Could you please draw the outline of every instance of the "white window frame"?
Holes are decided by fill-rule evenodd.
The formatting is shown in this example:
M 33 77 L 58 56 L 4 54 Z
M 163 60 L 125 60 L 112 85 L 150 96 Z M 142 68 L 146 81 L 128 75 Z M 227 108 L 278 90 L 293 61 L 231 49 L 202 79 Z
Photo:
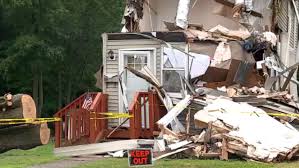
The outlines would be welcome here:
M 180 71 L 184 70 L 185 72 L 185 78 L 188 79 L 189 69 L 189 55 L 186 54 L 185 60 L 185 64 L 184 69 L 182 68 L 164 68 L 164 48 L 170 48 L 167 46 L 162 46 L 161 51 L 161 82 L 162 86 L 164 85 L 163 80 L 164 82 L 163 77 L 164 79 L 163 71 L 166 70 L 171 70 L 176 71 L 176 70 Z M 180 92 L 166 92 L 168 93 L 170 97 L 182 98 L 182 96 Z M 184 44 L 186 45 L 185 48 L 185 52 L 188 53 L 189 49 L 189 48 L 188 44 Z M 183 44 L 178 44 L 181 45 Z

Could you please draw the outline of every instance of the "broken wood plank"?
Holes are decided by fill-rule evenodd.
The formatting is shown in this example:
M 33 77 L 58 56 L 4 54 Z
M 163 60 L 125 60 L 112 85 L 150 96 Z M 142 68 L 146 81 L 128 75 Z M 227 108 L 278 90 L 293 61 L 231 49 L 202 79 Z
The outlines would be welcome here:
M 188 111 L 186 118 L 187 125 L 186 128 L 186 133 L 189 134 L 190 130 L 190 119 L 191 115 L 190 117 L 191 112 L 191 108 L 189 106 Z
M 227 142 L 226 138 L 223 138 L 222 143 L 221 150 L 221 154 L 220 159 L 223 160 L 228 160 L 228 155 L 227 146 Z
M 218 157 L 222 154 L 218 153 L 212 153 L 208 152 L 210 153 L 202 153 L 197 155 L 197 157 L 201 157 L 206 159 L 215 158 L 220 158 Z
M 232 149 L 230 150 L 238 151 L 245 154 L 247 153 L 247 147 L 245 145 L 231 141 L 229 142 L 227 142 L 227 149 Z
M 166 127 L 161 125 L 158 127 L 162 130 L 161 131 L 159 136 L 162 136 L 164 134 L 171 135 L 177 138 L 178 138 L 178 135 Z
M 192 141 L 184 140 L 186 141 L 181 141 L 177 143 L 169 145 L 168 146 L 171 150 L 175 150 L 189 144 L 193 142 Z
M 206 132 L 207 131 L 203 131 L 199 134 L 201 135 L 196 135 L 191 137 L 191 139 L 192 139 L 194 143 L 204 143 L 204 139 Z
M 282 96 L 286 95 L 289 93 L 286 91 L 282 91 L 284 92 L 269 93 L 271 94 L 258 95 L 257 98 L 268 98 Z
M 292 159 L 295 154 L 299 151 L 299 146 L 296 146 L 295 149 L 294 149 L 287 155 L 287 159 L 290 160 Z
M 109 152 L 119 151 L 121 150 L 134 149 L 138 148 L 138 140 L 123 140 L 119 141 L 107 142 L 93 144 L 83 145 L 73 146 L 57 148 L 54 149 L 54 154 L 57 156 L 79 156 L 84 155 L 101 154 Z
M 163 117 L 156 123 L 159 125 L 161 125 L 166 126 L 172 122 L 184 109 L 186 109 L 189 104 L 190 104 L 193 97 L 193 96 L 188 95 L 182 100 L 174 107 Z
M 191 149 L 188 147 L 186 148 L 184 148 L 173 151 L 162 155 L 152 159 L 154 160 L 152 161 L 155 161 L 169 156 L 182 152 L 188 149 Z

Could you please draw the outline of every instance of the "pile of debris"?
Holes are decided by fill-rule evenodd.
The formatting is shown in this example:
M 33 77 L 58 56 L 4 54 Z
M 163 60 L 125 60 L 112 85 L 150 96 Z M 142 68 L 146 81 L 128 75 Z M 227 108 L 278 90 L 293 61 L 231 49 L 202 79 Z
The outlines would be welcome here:
M 227 160 L 231 154 L 248 159 L 267 162 L 273 162 L 289 160 L 299 156 L 299 133 L 289 122 L 293 122 L 297 121 L 299 115 L 297 105 L 292 106 L 292 97 L 285 91 L 272 91 L 257 87 L 248 88 L 244 87 L 237 88 L 236 86 L 228 88 L 224 87 L 214 90 L 202 87 L 195 90 L 187 80 L 182 79 L 182 85 L 186 85 L 187 89 L 183 91 L 184 98 L 181 100 L 166 101 L 171 99 L 163 89 L 153 76 L 144 72 L 149 72 L 148 68 L 144 67 L 142 71 L 138 71 L 128 68 L 134 74 L 146 80 L 153 85 L 158 94 L 163 101 L 168 113 L 157 122 L 161 131 L 154 148 L 157 153 L 157 159 L 190 149 L 194 152 L 188 153 L 198 157 L 218 157 L 222 159 Z M 196 129 L 190 134 L 190 111 L 197 111 L 194 116 L 194 120 Z M 182 113 L 187 113 L 186 122 L 185 127 L 180 121 Z M 176 101 L 175 107 L 171 103 Z M 193 107 L 197 104 L 197 108 Z

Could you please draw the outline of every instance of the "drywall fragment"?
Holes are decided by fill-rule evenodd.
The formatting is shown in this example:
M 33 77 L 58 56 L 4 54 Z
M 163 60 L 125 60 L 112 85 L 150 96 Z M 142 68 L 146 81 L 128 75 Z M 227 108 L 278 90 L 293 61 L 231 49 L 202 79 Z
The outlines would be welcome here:
M 211 66 L 215 66 L 220 63 L 231 59 L 231 50 L 229 44 L 222 42 L 220 42 L 215 52 L 214 57 L 211 63 Z
M 210 60 L 211 60 L 209 56 L 207 55 L 200 54 L 194 53 L 188 53 L 193 56 L 195 56 L 192 58 L 191 56 L 189 59 L 189 66 L 191 79 L 202 75 L 205 74 L 210 64 Z

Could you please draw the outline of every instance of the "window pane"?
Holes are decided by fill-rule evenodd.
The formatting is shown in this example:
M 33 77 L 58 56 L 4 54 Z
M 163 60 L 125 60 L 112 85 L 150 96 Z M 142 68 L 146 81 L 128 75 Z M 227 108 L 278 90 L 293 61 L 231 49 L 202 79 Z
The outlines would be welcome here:
M 138 64 L 143 63 L 147 63 L 147 57 L 148 56 L 144 55 L 139 54 L 141 55 L 136 55 L 135 59 L 135 63 L 140 63 Z
M 143 68 L 143 64 L 135 64 L 135 70 L 141 70 Z
M 186 61 L 187 59 L 187 55 L 184 53 L 176 49 L 172 49 L 170 48 L 164 47 L 163 52 L 163 60 L 164 68 L 185 68 Z
M 163 88 L 168 92 L 172 92 L 177 93 L 181 91 L 181 89 L 180 74 L 181 76 L 185 76 L 184 73 L 186 73 L 182 70 L 164 70 L 163 73 Z
M 134 63 L 134 55 L 130 54 L 128 54 L 124 56 L 128 57 L 127 58 L 127 63 Z

